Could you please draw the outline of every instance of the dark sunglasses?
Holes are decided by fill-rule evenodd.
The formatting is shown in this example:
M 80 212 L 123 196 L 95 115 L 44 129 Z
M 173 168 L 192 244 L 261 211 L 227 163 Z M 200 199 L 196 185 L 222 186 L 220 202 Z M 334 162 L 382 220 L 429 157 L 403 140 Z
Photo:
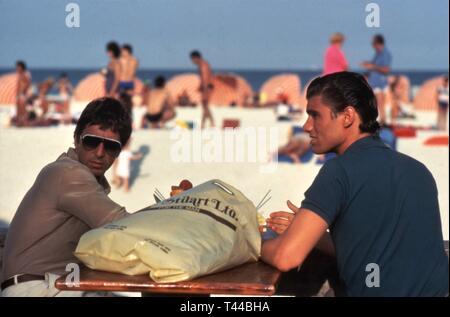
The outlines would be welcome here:
M 101 144 L 99 143 L 103 143 L 105 151 L 111 156 L 116 157 L 120 154 L 122 148 L 122 144 L 118 141 L 113 139 L 105 138 L 99 136 L 87 134 L 81 137 L 82 144 L 85 149 L 85 150 L 90 151 L 94 150 Z

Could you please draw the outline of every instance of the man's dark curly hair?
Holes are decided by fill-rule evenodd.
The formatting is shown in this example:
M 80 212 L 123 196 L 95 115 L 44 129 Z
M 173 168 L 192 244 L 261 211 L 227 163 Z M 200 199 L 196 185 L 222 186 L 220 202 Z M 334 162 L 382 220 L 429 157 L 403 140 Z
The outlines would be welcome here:
M 131 134 L 132 128 L 132 123 L 131 118 L 128 112 L 121 102 L 116 99 L 108 97 L 104 97 L 93 100 L 89 103 L 83 111 L 77 123 L 74 134 L 77 143 L 79 142 L 81 135 L 86 127 L 93 125 L 99 125 L 103 130 L 110 129 L 114 132 L 119 133 L 120 137 L 120 142 L 124 145 L 126 144 Z

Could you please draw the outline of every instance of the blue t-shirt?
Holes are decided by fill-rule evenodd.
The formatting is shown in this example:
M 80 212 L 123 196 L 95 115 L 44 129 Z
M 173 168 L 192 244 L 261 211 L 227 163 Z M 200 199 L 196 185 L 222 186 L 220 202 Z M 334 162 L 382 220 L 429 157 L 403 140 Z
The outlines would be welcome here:
M 380 72 L 375 70 L 371 70 L 368 77 L 368 81 L 370 85 L 373 89 L 376 88 L 385 89 L 388 85 L 388 79 L 386 74 Z M 385 48 L 381 51 L 376 53 L 375 57 L 372 61 L 373 64 L 380 67 L 391 67 L 392 57 L 389 51 Z
M 322 168 L 311 186 L 306 192 L 301 207 L 315 212 L 329 224 L 330 231 L 335 247 L 339 273 L 349 296 L 443 296 L 448 293 L 449 273 L 449 264 L 444 248 L 436 184 L 431 174 L 423 164 L 403 154 L 394 151 L 387 146 L 376 136 L 369 136 L 356 141 L 341 155 L 327 162 Z M 375 274 L 377 270 L 372 264 L 377 264 L 379 271 L 378 280 Z

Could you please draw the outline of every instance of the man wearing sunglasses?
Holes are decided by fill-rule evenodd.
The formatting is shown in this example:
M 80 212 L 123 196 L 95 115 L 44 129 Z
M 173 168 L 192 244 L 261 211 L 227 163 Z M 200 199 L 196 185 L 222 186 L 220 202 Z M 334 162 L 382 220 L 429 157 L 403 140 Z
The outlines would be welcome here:
M 112 98 L 100 98 L 89 103 L 81 115 L 74 133 L 74 148 L 70 148 L 55 161 L 42 169 L 33 185 L 23 199 L 9 228 L 4 251 L 1 288 L 3 296 L 83 296 L 82 292 L 73 291 L 61 292 L 54 287 L 54 282 L 60 275 L 67 273 L 66 266 L 70 263 L 79 263 L 73 254 L 79 239 L 85 232 L 129 215 L 126 210 L 108 197 L 110 188 L 104 174 L 110 167 L 131 135 L 131 120 L 129 114 L 120 102 Z

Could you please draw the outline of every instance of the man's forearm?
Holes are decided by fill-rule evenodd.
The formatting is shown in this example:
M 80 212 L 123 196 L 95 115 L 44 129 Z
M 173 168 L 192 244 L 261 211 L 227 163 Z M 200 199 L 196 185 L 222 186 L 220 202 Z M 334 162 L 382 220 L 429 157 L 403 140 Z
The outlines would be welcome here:
M 298 265 L 292 261 L 293 259 L 285 254 L 282 249 L 281 238 L 277 236 L 277 238 L 264 241 L 262 245 L 261 252 L 261 260 L 275 267 L 284 272 L 290 270 Z

